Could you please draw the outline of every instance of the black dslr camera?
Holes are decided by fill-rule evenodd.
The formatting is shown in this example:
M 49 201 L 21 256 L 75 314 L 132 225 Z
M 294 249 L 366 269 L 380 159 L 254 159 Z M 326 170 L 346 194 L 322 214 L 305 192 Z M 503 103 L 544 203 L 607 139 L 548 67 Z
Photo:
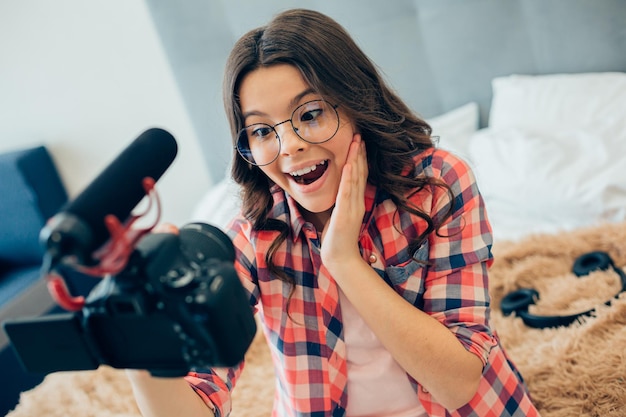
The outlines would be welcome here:
M 117 368 L 148 369 L 154 376 L 182 376 L 190 370 L 215 366 L 234 366 L 242 360 L 256 333 L 256 325 L 248 298 L 234 268 L 235 252 L 231 240 L 217 228 L 203 223 L 190 223 L 175 233 L 151 233 L 160 216 L 160 204 L 153 185 L 177 155 L 177 143 L 169 133 L 159 128 L 153 128 L 144 132 L 105 169 L 84 191 L 49 220 L 41 235 L 46 254 L 42 268 L 42 274 L 55 301 L 69 312 L 5 322 L 4 327 L 25 369 L 31 372 L 48 373 L 58 371 L 96 369 L 101 363 Z M 103 278 L 85 298 L 72 296 L 64 283 L 66 275 L 76 271 Z M 131 227 L 139 217 L 130 212 L 147 195 L 150 207 L 156 203 L 158 213 L 152 226 L 138 230 Z
M 234 249 L 228 237 L 217 228 L 203 223 L 191 223 L 181 228 L 178 234 L 162 233 L 148 234 L 139 241 L 122 272 L 102 279 L 89 294 L 81 311 L 50 315 L 32 319 L 19 319 L 5 323 L 5 329 L 26 370 L 46 373 L 69 370 L 90 370 L 104 364 L 117 368 L 148 369 L 154 376 L 183 376 L 192 368 L 205 368 L 213 366 L 234 366 L 242 360 L 256 332 L 256 325 L 248 299 L 234 268 Z

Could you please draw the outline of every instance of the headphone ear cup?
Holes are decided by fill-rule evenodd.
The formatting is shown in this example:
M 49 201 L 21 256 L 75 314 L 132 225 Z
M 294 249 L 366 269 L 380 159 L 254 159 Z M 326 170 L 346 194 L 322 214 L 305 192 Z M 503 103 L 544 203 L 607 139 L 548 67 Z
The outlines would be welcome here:
M 501 310 L 506 317 L 514 312 L 518 313 L 521 311 L 528 311 L 528 306 L 535 303 L 535 302 L 539 297 L 538 291 L 528 288 L 527 288 L 514 291 L 506 295 L 501 301 Z
M 597 251 L 581 255 L 575 261 L 573 265 L 572 272 L 579 277 L 587 275 L 593 271 L 602 270 L 606 270 L 613 266 L 613 262 L 609 255 L 605 252 Z

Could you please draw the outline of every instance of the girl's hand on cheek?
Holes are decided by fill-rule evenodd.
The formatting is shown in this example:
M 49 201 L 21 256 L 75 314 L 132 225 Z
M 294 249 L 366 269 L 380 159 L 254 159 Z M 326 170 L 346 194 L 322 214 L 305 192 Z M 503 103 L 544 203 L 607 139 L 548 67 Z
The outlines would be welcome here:
M 351 260 L 361 260 L 358 242 L 359 234 L 365 212 L 365 204 L 364 197 L 368 174 L 368 169 L 365 146 L 359 134 L 355 134 L 349 150 L 346 162 L 343 168 L 336 201 L 332 214 L 322 233 L 322 241 L 321 252 L 322 262 L 331 273 L 339 267 L 348 265 Z

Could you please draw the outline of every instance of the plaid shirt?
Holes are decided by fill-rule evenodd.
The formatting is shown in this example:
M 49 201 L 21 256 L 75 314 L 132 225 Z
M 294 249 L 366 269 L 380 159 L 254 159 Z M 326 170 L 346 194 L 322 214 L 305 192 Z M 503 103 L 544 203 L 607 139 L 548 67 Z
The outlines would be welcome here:
M 531 403 L 522 379 L 500 345 L 497 336 L 490 327 L 487 270 L 492 261 L 491 246 L 491 230 L 473 174 L 465 163 L 445 151 L 432 149 L 415 156 L 415 173 L 441 179 L 451 187 L 454 197 L 453 215 L 437 233 L 432 233 L 415 253 L 409 253 L 408 243 L 427 228 L 426 221 L 397 208 L 388 195 L 370 184 L 365 188 L 366 212 L 359 241 L 363 256 L 386 282 L 411 304 L 436 318 L 454 334 L 466 349 L 481 358 L 484 364 L 483 377 L 476 394 L 468 404 L 455 411 L 444 410 L 419 383 L 407 375 L 429 416 L 535 416 L 539 414 Z M 347 375 L 346 353 L 337 285 L 321 263 L 318 231 L 303 219 L 294 200 L 277 187 L 272 189 L 274 202 L 272 216 L 291 225 L 291 233 L 274 256 L 274 262 L 295 278 L 295 289 L 287 312 L 287 299 L 292 287 L 270 274 L 265 261 L 265 255 L 278 233 L 273 231 L 254 231 L 249 222 L 241 218 L 234 219 L 229 232 L 237 252 L 236 268 L 250 296 L 251 304 L 258 307 L 275 366 L 277 385 L 273 416 L 344 416 L 347 402 Z M 187 379 L 220 417 L 230 413 L 230 393 L 243 365 L 229 370 L 227 382 L 223 382 L 215 373 L 190 373 Z M 436 221 L 448 211 L 451 203 L 446 191 L 440 187 L 428 186 L 412 196 L 411 201 L 420 207 Z

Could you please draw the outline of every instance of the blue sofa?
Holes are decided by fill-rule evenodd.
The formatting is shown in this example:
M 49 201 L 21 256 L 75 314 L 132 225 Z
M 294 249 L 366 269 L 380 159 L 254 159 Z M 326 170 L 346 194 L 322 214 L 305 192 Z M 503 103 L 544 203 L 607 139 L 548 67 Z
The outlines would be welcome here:
M 58 310 L 47 290 L 44 279 L 39 275 L 43 254 L 42 247 L 39 242 L 39 233 L 46 220 L 55 214 L 69 198 L 52 159 L 45 146 L 31 148 L 0 154 L 0 323 L 9 319 L 38 316 Z M 25 373 L 4 331 L 0 329 L 0 415 L 4 415 L 17 405 L 20 392 L 32 388 L 42 380 L 44 375 Z

